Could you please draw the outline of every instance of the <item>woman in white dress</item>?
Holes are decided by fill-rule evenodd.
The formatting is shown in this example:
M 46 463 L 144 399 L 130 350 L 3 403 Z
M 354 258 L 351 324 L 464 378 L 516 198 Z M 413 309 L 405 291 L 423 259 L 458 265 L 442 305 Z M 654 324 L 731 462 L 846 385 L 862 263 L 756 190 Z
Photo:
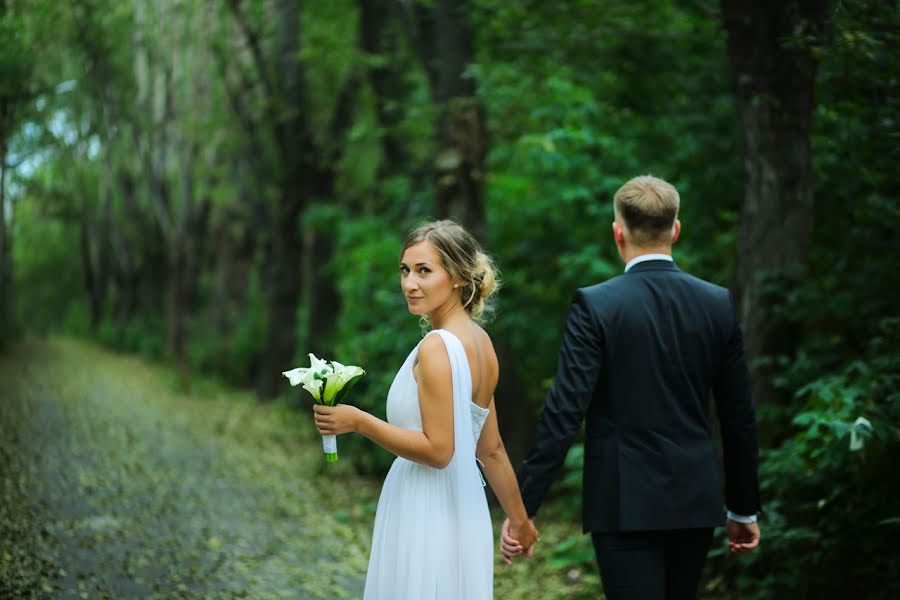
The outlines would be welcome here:
M 403 247 L 400 262 L 400 282 L 410 313 L 426 317 L 433 329 L 411 352 L 395 377 L 387 398 L 387 423 L 351 405 L 314 406 L 316 426 L 322 435 L 358 432 L 397 455 L 386 479 L 378 502 L 364 600 L 485 600 L 493 597 L 493 533 L 478 463 L 511 523 L 510 536 L 528 550 L 538 537 L 525 511 L 514 474 L 499 433 L 493 397 L 500 370 L 490 337 L 476 322 L 498 285 L 493 266 L 472 235 L 454 221 L 436 221 L 412 230 Z

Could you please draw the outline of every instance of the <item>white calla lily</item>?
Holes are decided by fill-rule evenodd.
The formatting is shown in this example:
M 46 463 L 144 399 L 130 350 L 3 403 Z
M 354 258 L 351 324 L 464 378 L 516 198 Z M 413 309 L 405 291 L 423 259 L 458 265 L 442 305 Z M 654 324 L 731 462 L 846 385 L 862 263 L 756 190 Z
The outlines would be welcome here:
M 307 390 L 313 397 L 317 402 L 321 402 L 321 394 L 323 382 L 321 379 L 312 379 L 303 383 L 303 388 Z
M 291 385 L 295 386 L 300 384 L 303 377 L 309 369 L 307 368 L 298 368 L 288 371 L 282 372 L 283 375 L 289 379 Z
M 323 398 L 323 402 L 327 405 L 333 405 L 337 394 L 340 391 L 339 378 L 334 372 L 327 374 Z
M 366 372 L 359 367 L 351 365 L 347 366 L 335 361 L 328 362 L 317 357 L 313 353 L 309 353 L 310 367 L 293 369 L 281 373 L 288 378 L 292 386 L 300 385 L 309 392 L 317 403 L 334 406 Z M 338 460 L 335 435 L 323 435 L 323 448 L 325 453 L 326 461 L 333 462 Z
M 329 368 L 327 361 L 317 358 L 313 353 L 309 353 L 308 356 L 310 360 L 310 370 L 316 373 L 319 373 L 323 370 L 328 370 Z
M 357 366 L 347 366 L 342 368 L 342 370 L 336 373 L 339 379 L 341 388 L 354 378 L 365 374 L 364 370 Z

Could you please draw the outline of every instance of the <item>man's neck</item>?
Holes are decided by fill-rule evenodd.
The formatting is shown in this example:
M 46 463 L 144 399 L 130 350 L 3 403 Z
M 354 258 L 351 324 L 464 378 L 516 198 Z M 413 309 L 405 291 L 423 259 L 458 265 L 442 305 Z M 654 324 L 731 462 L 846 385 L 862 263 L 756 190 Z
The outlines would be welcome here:
M 650 254 L 659 254 L 671 256 L 672 254 L 672 245 L 659 245 L 661 246 L 643 247 L 626 247 L 622 254 L 623 261 L 627 264 L 637 257 Z

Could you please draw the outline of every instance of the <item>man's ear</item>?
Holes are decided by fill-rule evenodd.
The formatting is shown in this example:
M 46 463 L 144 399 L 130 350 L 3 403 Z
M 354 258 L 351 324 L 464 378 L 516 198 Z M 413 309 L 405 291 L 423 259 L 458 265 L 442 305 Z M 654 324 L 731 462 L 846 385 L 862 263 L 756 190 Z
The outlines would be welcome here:
M 622 247 L 625 243 L 625 239 L 624 230 L 622 226 L 618 221 L 614 221 L 612 224 L 614 239 L 618 247 Z
M 680 220 L 676 219 L 674 223 L 672 235 L 671 244 L 674 244 L 678 239 L 680 235 L 681 227 Z

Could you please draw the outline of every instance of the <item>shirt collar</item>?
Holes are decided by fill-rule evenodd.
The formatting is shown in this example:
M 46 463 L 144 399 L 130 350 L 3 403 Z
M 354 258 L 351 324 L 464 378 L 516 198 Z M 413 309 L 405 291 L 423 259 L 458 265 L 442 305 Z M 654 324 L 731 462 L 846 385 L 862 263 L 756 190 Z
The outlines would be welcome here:
M 643 254 L 632 259 L 626 264 L 625 271 L 626 273 L 635 265 L 642 262 L 654 260 L 665 260 L 670 262 L 674 262 L 672 255 L 662 254 Z

